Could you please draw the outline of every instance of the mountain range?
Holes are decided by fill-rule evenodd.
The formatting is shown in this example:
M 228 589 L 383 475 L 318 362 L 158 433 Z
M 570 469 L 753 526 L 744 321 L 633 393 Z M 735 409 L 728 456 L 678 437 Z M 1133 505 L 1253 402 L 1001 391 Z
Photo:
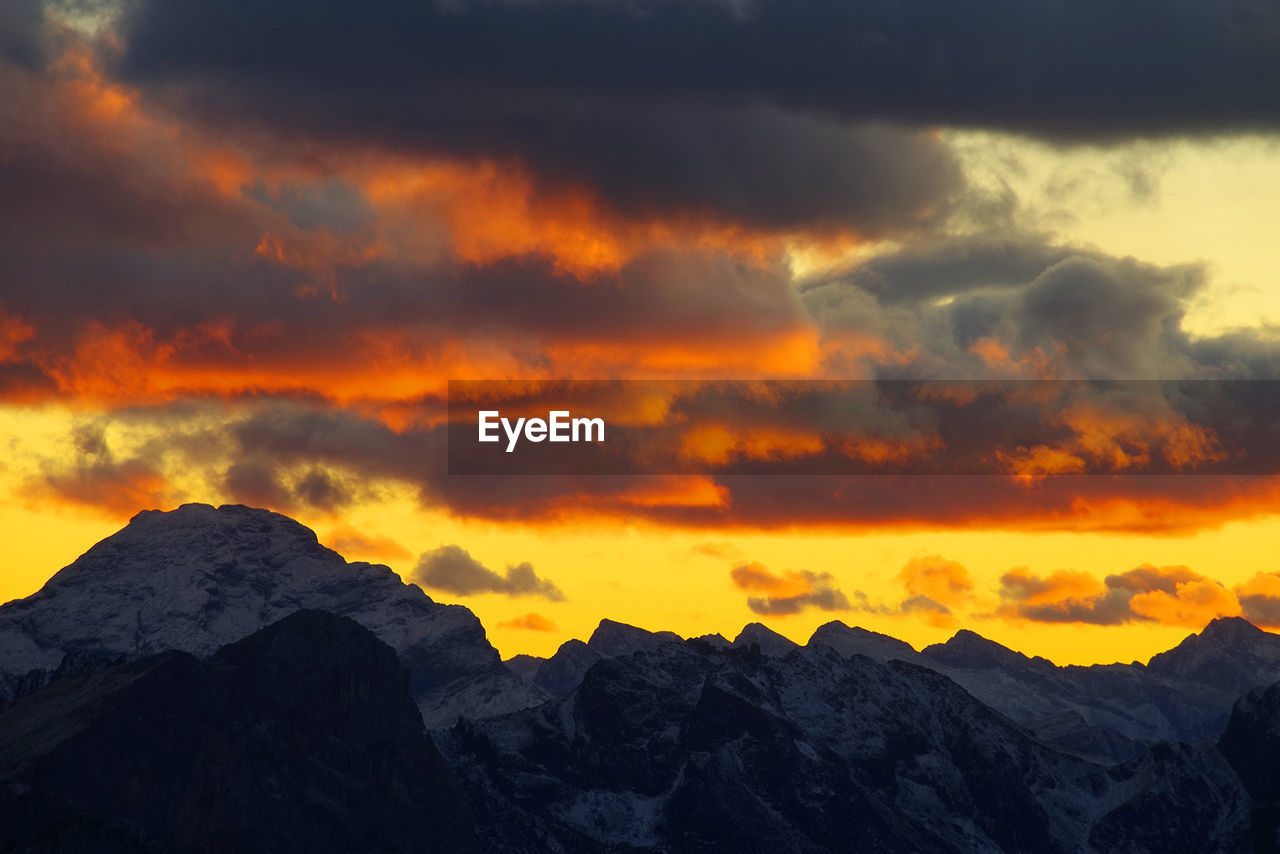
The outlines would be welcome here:
M 0 606 L 0 851 L 554 851 L 1223 852 L 1280 850 L 1280 638 L 1239 619 L 1219 619 L 1146 663 L 1062 667 L 1008 649 L 969 631 L 919 651 L 894 638 L 832 621 L 801 646 L 757 623 L 730 640 L 718 635 L 689 639 L 604 620 L 587 641 L 569 640 L 547 659 L 519 655 L 503 663 L 470 610 L 438 603 L 382 565 L 348 562 L 287 516 L 239 506 L 186 505 L 170 512 L 146 511 L 57 574 L 35 595 Z

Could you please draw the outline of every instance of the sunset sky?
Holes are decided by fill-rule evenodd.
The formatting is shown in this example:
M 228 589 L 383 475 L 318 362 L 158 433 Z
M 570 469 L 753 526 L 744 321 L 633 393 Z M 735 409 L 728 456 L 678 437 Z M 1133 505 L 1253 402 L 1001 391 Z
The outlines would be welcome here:
M 24 596 L 138 511 L 195 501 L 265 506 L 296 517 L 349 559 L 386 563 L 437 599 L 473 608 L 502 654 L 549 654 L 568 637 L 586 637 L 602 617 L 689 635 L 735 632 L 757 619 L 800 642 L 833 618 L 927 645 L 964 628 L 1063 664 L 1143 659 L 1224 614 L 1280 629 L 1280 475 L 1140 474 L 1148 455 L 1180 470 L 1242 452 L 1225 438 L 1240 414 L 1086 400 L 1053 416 L 1057 444 L 1008 450 L 1024 463 L 1006 475 L 917 477 L 723 476 L 464 477 L 446 473 L 445 396 L 448 379 L 864 380 L 1280 379 L 1280 251 L 1274 210 L 1280 182 L 1280 10 L 1262 0 L 1074 0 L 448 0 L 388 3 L 195 0 L 0 0 L 0 601 Z M 687 424 L 710 457 L 804 455 L 807 424 L 724 426 L 696 416 Z M 932 454 L 938 444 L 897 434 L 859 438 L 857 454 Z M 1109 475 L 1065 475 L 1078 460 L 1107 464 Z M 668 412 L 635 400 L 632 415 L 661 421 Z

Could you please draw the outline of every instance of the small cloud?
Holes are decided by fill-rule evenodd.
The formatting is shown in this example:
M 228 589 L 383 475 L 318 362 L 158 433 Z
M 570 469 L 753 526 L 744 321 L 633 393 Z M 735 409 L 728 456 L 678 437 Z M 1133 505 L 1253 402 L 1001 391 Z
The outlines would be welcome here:
M 530 612 L 524 615 L 509 620 L 497 623 L 495 628 L 544 632 L 553 632 L 558 630 L 556 624 L 549 619 L 535 612 Z
M 691 550 L 694 554 L 725 560 L 738 559 L 742 554 L 738 549 L 728 542 L 720 541 L 718 542 L 706 542 L 695 544 Z
M 1165 625 L 1178 625 L 1198 628 L 1219 617 L 1241 616 L 1241 605 L 1235 595 L 1217 582 L 1206 579 L 1179 583 L 1173 593 L 1159 590 L 1135 594 L 1130 601 L 1130 607 L 1134 614 Z
M 412 553 L 406 548 L 390 537 L 379 535 L 366 535 L 348 525 L 342 525 L 332 529 L 328 538 L 330 547 L 347 557 L 356 557 L 386 561 L 404 561 L 412 558 Z
M 538 577 L 529 562 L 508 566 L 505 575 L 487 568 L 459 546 L 450 544 L 440 547 L 421 556 L 410 579 L 422 586 L 461 595 L 485 593 L 499 593 L 510 596 L 538 596 L 551 601 L 565 601 L 565 596 L 553 582 Z
M 245 460 L 231 464 L 224 475 L 223 487 L 234 501 L 287 513 L 295 512 L 301 505 L 327 513 L 334 513 L 353 502 L 354 496 L 350 488 L 339 476 L 318 467 L 299 473 L 284 471 L 257 461 Z
M 747 605 L 754 613 L 767 616 L 794 615 L 810 609 L 830 611 L 851 609 L 851 605 L 847 598 L 837 587 L 835 578 L 830 573 L 788 570 L 778 575 L 758 562 L 735 566 L 730 573 L 733 584 L 745 592 L 765 595 L 747 597 Z
M 1236 587 L 1234 592 L 1237 596 L 1245 618 L 1258 625 L 1271 628 L 1280 627 L 1280 572 L 1259 572 L 1243 584 Z
M 958 562 L 945 559 L 938 554 L 913 558 L 907 562 L 899 573 L 898 578 L 909 596 L 909 600 L 923 598 L 946 607 L 954 607 L 966 601 L 971 597 L 974 585 L 967 569 Z
M 931 626 L 946 627 L 955 624 L 954 609 L 968 602 L 972 597 L 974 585 L 967 568 L 958 562 L 945 559 L 940 554 L 911 558 L 896 576 L 906 595 L 896 606 L 874 603 L 861 591 L 854 593 L 858 611 L 891 616 L 915 615 L 924 618 Z
M 241 461 L 230 465 L 225 474 L 223 486 L 233 501 L 251 506 L 265 508 L 287 513 L 294 511 L 296 502 L 286 487 L 280 482 L 272 468 L 255 462 Z
M 1219 616 L 1235 616 L 1241 614 L 1241 603 L 1237 596 L 1218 582 L 1179 565 L 1159 567 L 1146 563 L 1124 573 L 1109 575 L 1103 581 L 1081 571 L 1059 570 L 1045 576 L 1037 576 L 1024 567 L 1016 568 L 1002 575 L 1000 595 L 1002 603 L 996 613 L 1002 616 L 1038 622 L 1107 625 L 1142 622 L 1198 627 Z
M 26 484 L 25 493 L 40 499 L 49 499 L 65 505 L 84 507 L 114 515 L 131 515 L 141 509 L 162 507 L 169 503 L 173 491 L 164 474 L 140 457 L 118 460 L 109 446 L 104 426 L 100 423 L 78 425 L 72 430 L 71 439 L 75 449 L 74 458 L 69 462 L 41 461 L 40 475 Z
M 350 491 L 342 481 L 330 473 L 318 468 L 313 468 L 297 481 L 294 486 L 294 495 L 315 509 L 331 513 L 350 503 L 352 499 Z

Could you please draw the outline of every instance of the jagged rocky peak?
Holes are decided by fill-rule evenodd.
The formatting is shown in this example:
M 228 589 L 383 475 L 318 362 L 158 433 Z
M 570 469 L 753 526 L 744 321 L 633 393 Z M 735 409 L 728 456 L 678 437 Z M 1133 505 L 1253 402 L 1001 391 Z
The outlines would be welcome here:
M 1148 665 L 1158 668 L 1178 664 L 1185 664 L 1217 654 L 1224 650 L 1238 651 L 1260 645 L 1280 644 L 1280 637 L 1264 631 L 1242 617 L 1219 617 L 1208 623 L 1202 631 L 1188 635 L 1175 647 L 1152 657 Z
M 1190 635 L 1172 649 L 1153 656 L 1148 663 L 1148 668 L 1163 675 L 1191 679 L 1239 694 L 1257 686 L 1280 680 L 1280 635 L 1264 631 L 1243 618 L 1231 617 L 1214 619 L 1201 632 Z
M 799 647 L 796 643 L 760 623 L 756 622 L 745 626 L 734 640 L 732 646 L 736 648 L 748 647 L 753 644 L 757 646 L 763 654 L 775 657 L 783 656 Z
M 266 570 L 300 558 L 335 563 L 347 563 L 340 555 L 320 544 L 315 532 L 295 520 L 272 511 L 239 505 L 213 506 L 191 502 L 171 511 L 145 510 L 135 515 L 124 529 L 94 546 L 67 569 L 79 571 L 118 571 L 121 556 L 133 563 L 145 563 L 148 558 L 159 557 L 161 561 L 149 564 L 148 569 L 159 571 L 197 561 L 212 552 L 244 561 L 246 556 L 251 556 L 245 568 L 259 567 Z
M 688 639 L 693 642 L 703 643 L 714 649 L 722 650 L 732 647 L 731 642 L 720 633 L 711 633 Z
M 168 604 L 181 610 L 239 588 L 260 590 L 265 597 L 292 581 L 322 581 L 335 574 L 360 575 L 381 581 L 400 580 L 389 568 L 365 563 L 348 563 L 340 554 L 320 544 L 314 531 L 288 517 L 268 510 L 232 505 L 186 504 L 172 511 L 144 510 L 133 517 L 126 527 L 90 548 L 85 554 L 53 576 L 41 593 L 54 594 L 92 587 L 98 596 L 122 592 L 162 594 L 173 597 Z
M 683 639 L 679 635 L 668 631 L 652 632 L 638 627 L 603 618 L 587 642 L 587 647 L 602 657 L 613 657 L 630 654 L 641 650 L 654 648 L 664 642 L 680 643 Z
M 538 671 L 548 659 L 526 654 L 517 654 L 503 661 L 504 666 L 511 672 L 523 679 L 532 682 L 536 676 Z
M 969 668 L 1010 667 L 1014 666 L 1053 670 L 1057 667 L 1047 659 L 1040 657 L 1030 657 L 1002 645 L 968 629 L 961 629 L 945 643 L 929 645 L 920 654 L 928 660 L 951 667 Z
M 916 650 L 904 641 L 859 627 L 852 627 L 836 619 L 821 626 L 813 633 L 808 643 L 808 647 L 825 646 L 833 648 L 844 657 L 860 654 L 884 661 L 894 659 L 913 660 L 919 656 Z
M 322 609 L 354 619 L 397 650 L 412 670 L 415 696 L 421 696 L 452 679 L 482 669 L 501 670 L 500 660 L 476 617 L 462 606 L 437 604 L 386 566 L 351 561 L 320 544 L 314 532 L 284 515 L 242 506 L 188 504 L 168 512 L 147 511 L 137 514 L 125 528 L 102 541 L 57 574 L 35 595 L 0 606 L 0 697 L 14 695 L 32 671 L 55 671 L 67 655 L 140 656 L 175 648 L 202 657 L 302 608 Z
M 1256 640 L 1265 635 L 1269 634 L 1243 617 L 1218 617 L 1209 622 L 1199 635 L 1204 639 L 1225 642 L 1237 642 L 1243 640 Z

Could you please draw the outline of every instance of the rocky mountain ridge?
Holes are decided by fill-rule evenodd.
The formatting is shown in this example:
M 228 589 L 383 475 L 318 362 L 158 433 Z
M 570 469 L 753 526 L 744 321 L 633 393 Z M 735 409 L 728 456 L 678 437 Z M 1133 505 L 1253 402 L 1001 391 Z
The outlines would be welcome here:
M 417 586 L 406 584 L 387 566 L 349 561 L 319 543 L 313 531 L 283 515 L 241 506 L 188 504 L 169 512 L 143 511 L 118 533 L 103 540 L 51 578 L 37 594 L 0 606 L 0 698 L 13 695 L 57 671 L 66 658 L 135 658 L 170 649 L 205 656 L 302 608 L 320 609 L 354 619 L 395 649 L 410 668 L 413 692 L 427 721 L 446 726 L 460 714 L 495 714 L 542 702 L 546 697 L 505 669 L 478 619 L 466 607 L 436 603 Z
M 1210 854 L 1280 850 L 1280 638 L 1240 620 L 1218 620 L 1147 664 L 1065 667 L 1017 653 L 969 631 L 919 651 L 890 637 L 832 621 L 801 646 L 757 623 L 730 641 L 716 634 L 688 640 L 605 619 L 587 641 L 569 640 L 548 660 L 524 656 L 502 663 L 469 610 L 436 603 L 385 567 L 346 562 L 291 519 L 250 508 L 189 505 L 166 514 L 144 514 L 54 577 L 39 594 L 0 608 L 0 760 L 0 849 L 43 851 L 426 850 L 667 852 L 708 850 L 1014 852 Z

